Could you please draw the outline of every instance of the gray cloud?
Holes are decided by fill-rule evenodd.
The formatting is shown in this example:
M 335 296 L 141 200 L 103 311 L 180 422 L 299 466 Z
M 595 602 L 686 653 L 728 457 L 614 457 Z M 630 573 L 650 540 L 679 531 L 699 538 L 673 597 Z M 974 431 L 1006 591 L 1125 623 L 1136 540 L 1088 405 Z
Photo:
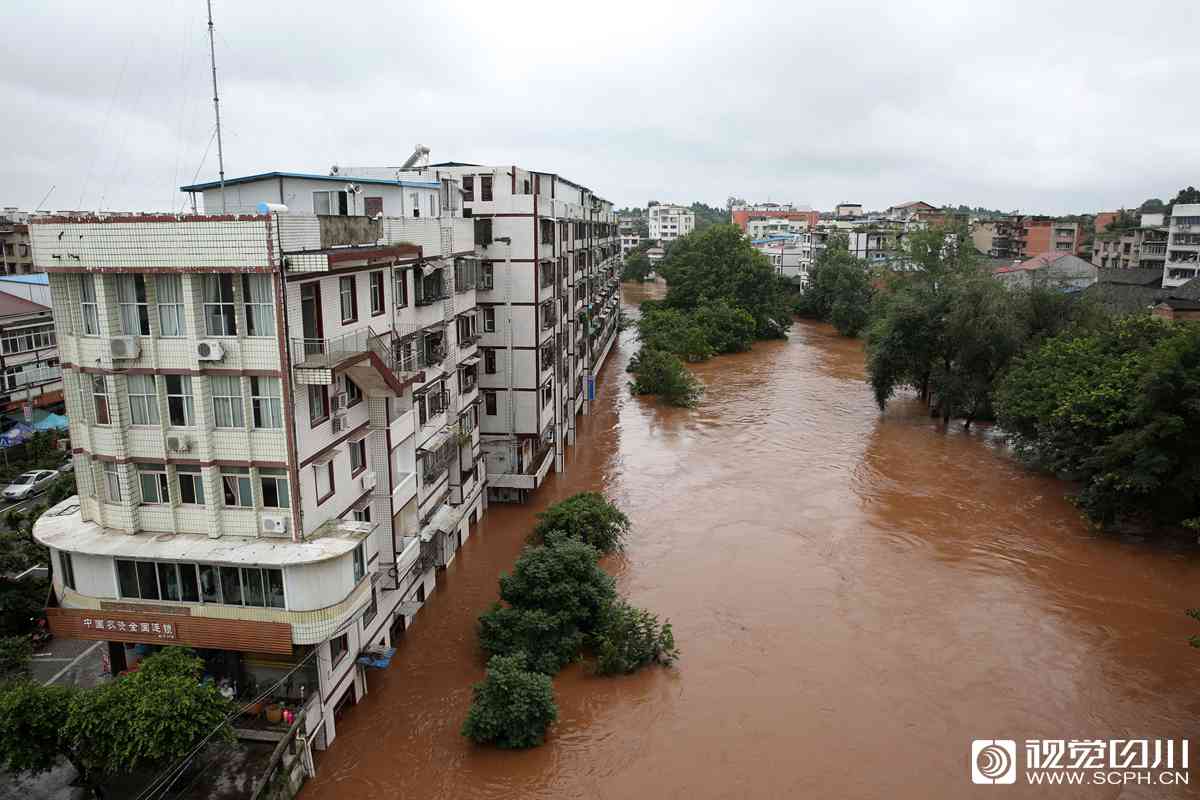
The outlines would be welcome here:
M 773 2 L 654 4 L 615 1 L 592 7 L 550 2 L 401 4 L 249 3 L 214 0 L 227 175 L 278 169 L 324 171 L 331 165 L 397 164 L 417 141 L 432 146 L 434 158 L 518 164 L 560 172 L 624 206 L 659 199 L 721 203 L 727 195 L 811 203 L 826 210 L 842 199 L 877 207 L 912 199 L 1048 212 L 1091 211 L 1172 195 L 1182 185 L 1200 183 L 1200 108 L 1193 89 L 1200 81 L 1200 17 L 1177 3 L 959 2 L 889 3 Z M 0 203 L 31 207 L 54 185 L 52 208 L 162 209 L 182 204 L 177 185 L 216 175 L 204 10 L 202 0 L 92 3 L 79 0 L 8 0 L 5 11 L 11 37 L 0 59 L 0 95 L 9 114 L 0 131 Z

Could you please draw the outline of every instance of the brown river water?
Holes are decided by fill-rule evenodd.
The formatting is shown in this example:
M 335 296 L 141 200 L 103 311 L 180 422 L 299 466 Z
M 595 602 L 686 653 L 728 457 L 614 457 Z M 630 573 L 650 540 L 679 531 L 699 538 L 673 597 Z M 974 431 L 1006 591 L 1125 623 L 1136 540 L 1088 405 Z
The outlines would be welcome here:
M 369 672 L 369 694 L 338 722 L 338 736 L 301 798 L 615 798 L 1170 798 L 1200 795 L 1200 766 L 1189 786 L 973 786 L 969 769 L 972 739 L 1188 738 L 1200 711 L 1200 653 L 1186 643 L 1200 628 L 1183 611 L 1200 603 L 1200 557 L 1195 550 L 1091 532 L 1064 497 L 1067 485 L 1022 469 L 987 429 L 943 431 L 907 398 L 879 413 L 864 382 L 862 346 L 821 325 L 797 322 L 789 338 L 696 366 L 707 392 L 696 410 L 673 409 L 629 394 L 624 366 L 636 345 L 627 330 L 599 380 L 596 412 L 584 419 L 566 474 L 552 476 L 529 506 L 492 505 L 404 639 L 389 670 Z M 650 668 L 628 678 L 597 678 L 575 665 L 553 680 L 560 718 L 544 747 L 510 753 L 471 746 L 458 733 L 484 663 L 474 636 L 475 619 L 496 597 L 496 577 L 512 565 L 538 509 L 583 489 L 604 491 L 630 515 L 635 527 L 625 554 L 604 560 L 624 595 L 672 620 L 683 657 L 674 669 Z M 626 310 L 662 287 L 623 287 Z

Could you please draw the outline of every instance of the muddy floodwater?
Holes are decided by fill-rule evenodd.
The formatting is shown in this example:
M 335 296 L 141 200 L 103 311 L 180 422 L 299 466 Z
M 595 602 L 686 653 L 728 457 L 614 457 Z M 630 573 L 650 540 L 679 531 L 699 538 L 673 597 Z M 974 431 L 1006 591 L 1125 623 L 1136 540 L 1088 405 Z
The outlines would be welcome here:
M 1064 497 L 1066 485 L 1022 469 L 987 430 L 942 432 L 912 400 L 899 400 L 880 415 L 863 380 L 862 346 L 814 323 L 796 323 L 788 341 L 758 344 L 751 353 L 714 359 L 695 368 L 707 389 L 699 408 L 682 411 L 629 395 L 624 365 L 636 346 L 627 331 L 600 379 L 595 413 L 585 418 L 565 475 L 553 475 L 528 507 L 493 504 L 411 627 L 389 670 L 368 673 L 369 694 L 338 721 L 338 735 L 302 798 L 614 798 L 1165 798 L 1200 796 L 1200 765 L 1193 770 L 1192 787 L 1048 787 L 971 785 L 969 764 L 972 739 L 1189 738 L 1200 717 L 1200 654 L 1186 640 L 1200 629 L 1183 611 L 1200 603 L 1200 558 L 1193 549 L 1100 535 L 1090 531 Z M 560 719 L 544 747 L 521 753 L 472 747 L 458 735 L 474 683 L 484 672 L 474 633 L 475 618 L 496 598 L 496 576 L 511 566 L 538 509 L 580 490 L 605 491 L 635 523 L 626 553 L 603 562 L 629 599 L 671 619 L 683 656 L 676 669 L 653 668 L 623 679 L 597 678 L 574 666 L 554 679 Z M 659 287 L 623 287 L 627 311 Z

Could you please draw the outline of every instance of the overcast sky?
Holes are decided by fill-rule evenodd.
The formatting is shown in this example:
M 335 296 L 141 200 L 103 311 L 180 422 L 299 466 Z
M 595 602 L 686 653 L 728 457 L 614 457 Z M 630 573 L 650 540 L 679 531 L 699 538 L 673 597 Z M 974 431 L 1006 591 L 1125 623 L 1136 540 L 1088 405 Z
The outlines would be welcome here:
M 810 204 L 825 211 L 843 199 L 879 209 L 908 199 L 1053 213 L 1090 212 L 1172 195 L 1182 186 L 1200 182 L 1200 14 L 1186 2 L 875 2 L 600 2 L 371 2 L 213 0 L 227 177 L 277 170 L 327 172 L 330 165 L 390 165 L 402 162 L 418 142 L 431 147 L 433 159 L 508 164 L 556 172 L 621 205 L 644 205 L 647 199 L 723 204 L 727 196 Z M 3 0 L 6 46 L 0 54 L 0 98 L 7 113 L 0 129 L 0 204 L 32 208 L 52 189 L 44 208 L 143 210 L 181 207 L 177 186 L 217 175 L 204 0 Z

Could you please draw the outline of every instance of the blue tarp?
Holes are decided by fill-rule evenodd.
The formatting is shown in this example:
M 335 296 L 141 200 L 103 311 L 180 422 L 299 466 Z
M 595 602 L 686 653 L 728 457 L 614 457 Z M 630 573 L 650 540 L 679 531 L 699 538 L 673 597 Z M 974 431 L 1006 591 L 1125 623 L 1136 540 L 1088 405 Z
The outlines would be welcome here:
M 33 428 L 38 431 L 55 430 L 66 430 L 69 426 L 67 416 L 50 413 L 38 421 L 33 424 Z
M 375 650 L 364 652 L 357 660 L 358 663 L 366 667 L 383 669 L 388 667 L 392 658 L 395 654 L 396 648 L 392 647 L 379 650 Z
M 33 431 L 33 427 L 25 423 L 21 423 L 0 435 L 0 448 L 9 448 L 25 441 L 32 437 Z

